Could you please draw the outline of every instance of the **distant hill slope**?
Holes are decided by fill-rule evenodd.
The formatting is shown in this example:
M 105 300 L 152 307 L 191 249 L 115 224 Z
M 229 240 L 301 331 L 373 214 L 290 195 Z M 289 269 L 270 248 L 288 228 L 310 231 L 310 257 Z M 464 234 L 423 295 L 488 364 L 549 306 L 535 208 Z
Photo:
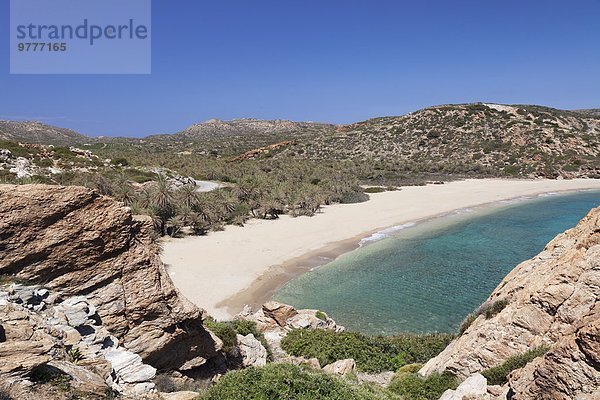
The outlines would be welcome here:
M 295 122 L 287 120 L 263 120 L 246 118 L 226 121 L 214 119 L 193 125 L 177 133 L 147 136 L 143 141 L 154 143 L 161 143 L 171 146 L 183 143 L 198 143 L 207 150 L 226 155 L 236 155 L 256 148 L 270 145 L 284 141 L 310 138 L 316 135 L 324 135 L 335 132 L 336 125 L 323 123 L 309 122 Z
M 228 121 L 213 119 L 199 124 L 195 124 L 180 132 L 171 136 L 175 139 L 193 140 L 196 139 L 217 139 L 231 136 L 265 134 L 277 134 L 328 129 L 333 129 L 334 125 L 330 124 L 307 122 L 296 122 L 285 120 L 236 119 Z
M 401 170 L 428 172 L 445 172 L 505 174 L 519 176 L 537 176 L 554 177 L 591 176 L 600 177 L 600 118 L 578 112 L 559 110 L 540 106 L 479 104 L 446 105 L 427 108 L 403 116 L 377 118 L 341 127 L 332 135 L 314 136 L 309 140 L 300 141 L 279 153 L 277 157 L 297 157 L 313 159 L 354 159 L 371 160 L 376 164 Z
M 92 140 L 92 139 L 79 133 L 69 129 L 57 127 L 33 121 L 14 121 L 0 120 L 0 140 L 6 140 L 14 142 L 34 143 L 60 145 L 70 145 L 78 143 L 83 143 Z
M 600 108 L 595 108 L 593 109 L 584 109 L 574 110 L 575 112 L 583 114 L 590 115 L 588 116 L 600 117 Z

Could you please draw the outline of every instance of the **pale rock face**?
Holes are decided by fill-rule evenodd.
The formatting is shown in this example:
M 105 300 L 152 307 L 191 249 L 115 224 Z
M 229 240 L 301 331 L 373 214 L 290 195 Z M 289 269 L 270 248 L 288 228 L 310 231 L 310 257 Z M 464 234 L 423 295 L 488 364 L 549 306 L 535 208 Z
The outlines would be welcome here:
M 237 335 L 239 350 L 242 357 L 242 365 L 245 367 L 254 366 L 258 367 L 266 365 L 268 356 L 267 351 L 260 341 L 255 338 L 251 333 L 245 336 Z
M 148 222 L 134 220 L 129 209 L 113 200 L 87 188 L 38 185 L 0 185 L 0 274 L 10 274 L 30 282 L 43 282 L 46 288 L 60 293 L 66 298 L 85 294 L 91 305 L 95 306 L 95 317 L 127 349 L 140 355 L 145 362 L 161 369 L 186 369 L 200 365 L 216 355 L 219 347 L 211 335 L 201 324 L 205 312 L 186 300 L 173 285 L 158 255 L 158 247 L 150 239 L 151 228 Z M 67 324 L 78 325 L 89 323 L 92 310 L 82 308 L 77 304 L 68 305 Z
M 466 398 L 469 399 L 484 399 L 487 395 L 487 380 L 483 375 L 476 373 L 465 380 L 458 386 L 456 390 L 446 390 L 439 400 L 462 400 Z
M 57 340 L 43 329 L 37 329 L 42 325 L 42 319 L 38 316 L 29 312 L 18 305 L 8 303 L 0 308 L 0 325 L 2 332 L 0 343 L 0 376 L 5 377 L 22 378 L 28 375 L 31 370 L 45 364 L 51 360 L 54 352 L 58 350 Z
M 323 371 L 327 373 L 341 376 L 355 372 L 356 366 L 354 359 L 345 359 L 343 360 L 339 360 L 327 365 L 323 367 Z
M 136 383 L 148 381 L 154 378 L 156 374 L 156 369 L 144 363 L 139 355 L 123 349 L 112 349 L 104 353 L 105 358 L 111 363 L 113 370 L 117 377 L 117 382 L 122 381 L 126 383 Z
M 181 392 L 164 393 L 160 393 L 160 398 L 164 400 L 196 400 L 198 397 L 198 392 L 188 391 L 179 391 Z
M 22 178 L 27 178 L 32 176 L 33 174 L 30 161 L 22 157 L 18 157 L 14 163 L 14 167 L 9 170 L 12 173 L 16 174 L 17 178 L 21 179 Z
M 577 399 L 600 398 L 600 307 L 598 301 L 600 294 L 600 208 L 596 208 L 580 221 L 578 225 L 554 238 L 539 255 L 518 265 L 493 292 L 488 300 L 509 299 L 509 303 L 499 314 L 489 319 L 479 316 L 462 336 L 455 340 L 439 355 L 428 362 L 419 372 L 423 375 L 448 370 L 463 378 L 500 364 L 511 356 L 518 355 L 541 345 L 549 345 L 550 349 L 545 355 L 534 360 L 524 368 L 514 371 L 509 377 L 510 397 L 515 400 L 547 398 L 558 399 Z

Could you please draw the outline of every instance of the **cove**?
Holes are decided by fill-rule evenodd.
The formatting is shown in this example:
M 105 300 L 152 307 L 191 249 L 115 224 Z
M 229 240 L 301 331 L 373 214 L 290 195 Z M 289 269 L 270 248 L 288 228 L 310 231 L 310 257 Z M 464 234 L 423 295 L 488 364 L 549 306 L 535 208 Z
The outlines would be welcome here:
M 461 210 L 449 215 L 414 224 L 388 229 L 364 241 L 361 247 L 290 281 L 275 294 L 274 299 L 302 308 L 311 308 L 323 310 L 348 329 L 365 333 L 389 335 L 404 332 L 455 332 L 463 318 L 483 302 L 501 281 L 517 264 L 538 254 L 550 240 L 563 231 L 574 226 L 592 208 L 600 205 L 600 191 L 583 191 L 565 194 L 553 194 L 515 200 L 469 210 Z

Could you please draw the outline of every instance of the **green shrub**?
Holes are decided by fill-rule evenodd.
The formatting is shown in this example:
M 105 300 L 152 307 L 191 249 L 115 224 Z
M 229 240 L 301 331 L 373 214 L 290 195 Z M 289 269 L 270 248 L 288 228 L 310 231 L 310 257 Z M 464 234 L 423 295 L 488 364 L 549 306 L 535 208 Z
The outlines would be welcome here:
M 484 312 L 486 319 L 489 319 L 493 317 L 502 311 L 509 303 L 508 299 L 500 299 L 484 307 Z
M 293 330 L 282 340 L 282 348 L 291 355 L 318 359 L 321 365 L 326 365 L 338 360 L 351 358 L 355 360 L 358 370 L 368 372 L 394 371 L 405 364 L 424 362 L 440 353 L 452 339 L 452 335 L 442 334 L 414 335 L 410 334 L 391 337 L 372 337 L 352 332 L 343 332 L 339 333 L 323 330 Z
M 126 158 L 120 157 L 112 160 L 111 161 L 112 164 L 115 165 L 127 166 L 129 165 L 129 161 Z
M 459 336 L 463 334 L 471 325 L 477 318 L 479 314 L 474 313 L 470 313 L 461 323 L 459 329 Z
M 388 388 L 392 392 L 401 395 L 403 398 L 413 400 L 435 400 L 439 399 L 442 393 L 448 389 L 455 389 L 458 384 L 457 379 L 452 375 L 448 373 L 439 374 L 435 373 L 425 378 L 420 377 L 418 374 L 414 373 L 401 372 L 396 375 Z
M 536 358 L 545 354 L 550 348 L 546 346 L 541 346 L 530 350 L 520 355 L 510 357 L 506 361 L 499 365 L 483 371 L 482 375 L 486 377 L 489 385 L 502 385 L 506 383 L 508 375 L 514 370 L 522 368 L 531 361 Z
M 237 338 L 237 334 L 244 336 L 252 333 L 256 339 L 260 341 L 262 345 L 266 348 L 268 355 L 268 360 L 272 360 L 272 355 L 271 350 L 263 334 L 258 331 L 255 321 L 238 320 L 222 322 L 218 322 L 211 318 L 205 321 L 204 320 L 204 325 L 223 341 L 223 352 L 229 356 L 235 356 L 238 343 Z
M 236 331 L 231 323 L 223 322 L 218 322 L 212 319 L 208 319 L 204 321 L 204 325 L 218 337 L 222 340 L 223 344 L 223 352 L 227 355 L 234 355 L 236 347 L 238 343 L 237 340 Z
M 6 149 L 10 151 L 13 157 L 23 157 L 28 158 L 34 151 L 21 146 L 17 143 L 9 141 L 0 140 L 0 149 Z
M 348 204 L 365 202 L 369 200 L 369 198 L 368 194 L 361 192 L 345 192 L 347 193 L 343 193 L 340 199 L 340 203 L 344 204 Z
M 317 311 L 315 315 L 315 317 L 321 320 L 325 321 L 327 320 L 327 316 L 324 312 L 320 311 Z
M 307 400 L 352 400 L 399 399 L 398 397 L 381 389 L 359 385 L 319 372 L 313 371 L 305 367 L 296 366 L 289 364 L 270 364 L 260 368 L 252 367 L 242 370 L 229 372 L 214 386 L 208 390 L 202 400 L 225 400 L 230 399 L 259 400 L 278 400 L 282 399 Z
M 459 336 L 463 334 L 477 318 L 477 317 L 484 314 L 486 319 L 490 319 L 502 311 L 509 303 L 509 299 L 500 299 L 493 302 L 486 302 L 482 304 L 479 308 L 465 317 L 461 324 L 459 328 Z
M 376 186 L 374 187 L 369 187 L 364 189 L 364 193 L 379 193 L 387 191 L 387 189 L 383 187 L 380 187 Z

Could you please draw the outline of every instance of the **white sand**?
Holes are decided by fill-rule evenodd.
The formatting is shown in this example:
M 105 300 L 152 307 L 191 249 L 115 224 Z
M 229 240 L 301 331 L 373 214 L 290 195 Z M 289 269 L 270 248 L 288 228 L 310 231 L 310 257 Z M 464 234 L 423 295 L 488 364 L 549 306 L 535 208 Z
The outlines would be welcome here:
M 244 227 L 228 226 L 225 231 L 211 233 L 204 237 L 190 237 L 166 240 L 162 257 L 174 282 L 186 297 L 218 319 L 226 319 L 232 316 L 223 306 L 229 298 L 247 288 L 273 266 L 322 248 L 331 243 L 367 235 L 376 230 L 449 212 L 455 210 L 518 197 L 558 191 L 589 189 L 600 189 L 600 180 L 583 179 L 573 180 L 510 180 L 486 179 L 454 182 L 444 184 L 413 187 L 405 187 L 400 191 L 372 194 L 370 201 L 358 204 L 326 206 L 318 216 L 293 218 L 284 215 L 277 220 L 252 220 Z

